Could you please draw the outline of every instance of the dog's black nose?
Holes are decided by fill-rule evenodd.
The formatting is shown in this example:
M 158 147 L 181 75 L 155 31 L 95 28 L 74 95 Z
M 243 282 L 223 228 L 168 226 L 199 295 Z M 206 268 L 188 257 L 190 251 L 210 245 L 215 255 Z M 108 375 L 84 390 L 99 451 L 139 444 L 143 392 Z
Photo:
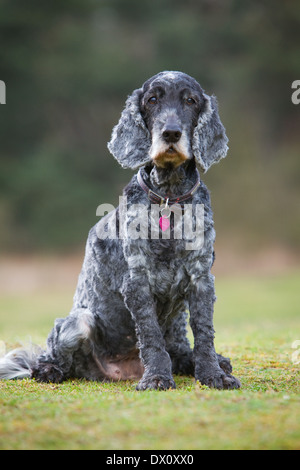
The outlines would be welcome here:
M 172 126 L 167 126 L 163 132 L 162 135 L 165 142 L 170 143 L 175 143 L 179 141 L 181 137 L 182 133 L 182 131 L 180 127 L 176 125 Z

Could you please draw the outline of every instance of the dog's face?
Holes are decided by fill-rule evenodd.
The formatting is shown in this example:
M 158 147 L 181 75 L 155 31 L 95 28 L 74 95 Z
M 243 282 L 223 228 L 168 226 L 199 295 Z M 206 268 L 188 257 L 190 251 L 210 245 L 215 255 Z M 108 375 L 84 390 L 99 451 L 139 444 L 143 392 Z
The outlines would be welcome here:
M 143 91 L 140 101 L 141 114 L 151 135 L 151 147 L 149 153 L 150 157 L 155 164 L 160 167 L 177 167 L 185 161 L 193 157 L 192 142 L 193 133 L 198 121 L 199 114 L 205 103 L 203 92 L 199 84 L 190 77 L 183 74 L 179 76 L 172 72 L 168 72 L 160 74 L 152 79 L 148 80 L 143 87 Z
M 124 168 L 136 169 L 150 162 L 162 167 L 177 167 L 185 161 L 194 157 L 201 170 L 207 171 L 211 165 L 217 162 L 227 154 L 227 138 L 224 127 L 220 121 L 216 99 L 212 96 L 206 95 L 196 80 L 181 72 L 161 72 L 144 83 L 143 87 L 134 91 L 127 101 L 118 124 L 114 127 L 108 147 L 113 155 Z

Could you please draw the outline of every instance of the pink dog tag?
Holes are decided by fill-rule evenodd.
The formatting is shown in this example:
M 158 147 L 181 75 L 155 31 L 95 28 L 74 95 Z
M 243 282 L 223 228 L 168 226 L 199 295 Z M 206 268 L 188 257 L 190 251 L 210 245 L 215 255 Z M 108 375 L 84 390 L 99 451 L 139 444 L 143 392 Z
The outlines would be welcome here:
M 170 222 L 168 218 L 164 216 L 161 216 L 159 220 L 159 224 L 162 230 L 162 231 L 166 231 L 169 227 L 170 226 Z

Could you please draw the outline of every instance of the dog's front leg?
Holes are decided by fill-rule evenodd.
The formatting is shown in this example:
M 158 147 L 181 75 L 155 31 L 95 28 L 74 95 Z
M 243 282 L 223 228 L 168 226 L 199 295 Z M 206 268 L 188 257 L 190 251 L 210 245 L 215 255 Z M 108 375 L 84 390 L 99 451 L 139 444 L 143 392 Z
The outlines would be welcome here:
M 130 312 L 135 322 L 136 331 L 141 358 L 145 369 L 144 375 L 137 386 L 137 390 L 156 389 L 165 390 L 171 388 L 175 388 L 175 383 L 172 377 L 172 365 L 170 357 L 166 350 L 165 343 L 157 318 L 154 300 L 147 282 L 146 275 L 141 274 L 135 275 L 131 273 L 131 278 L 127 280 L 124 284 L 123 292 L 125 303 Z
M 206 274 L 193 281 L 189 298 L 190 322 L 194 337 L 194 351 L 193 351 L 195 366 L 195 379 L 200 381 L 204 385 L 220 389 L 225 389 L 240 388 L 240 383 L 236 378 L 222 370 L 219 364 L 217 355 L 215 351 L 214 344 L 213 311 L 213 307 L 215 299 L 214 278 L 211 274 Z

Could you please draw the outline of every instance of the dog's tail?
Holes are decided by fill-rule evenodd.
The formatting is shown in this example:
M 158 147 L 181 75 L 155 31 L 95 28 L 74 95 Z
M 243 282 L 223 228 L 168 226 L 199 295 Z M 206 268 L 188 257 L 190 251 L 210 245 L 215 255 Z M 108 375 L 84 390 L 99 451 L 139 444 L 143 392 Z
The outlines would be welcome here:
M 38 356 L 44 351 L 41 348 L 35 345 L 31 345 L 27 348 L 18 348 L 11 351 L 2 357 L 0 357 L 0 379 L 18 379 L 31 378 L 32 369 L 36 365 Z

